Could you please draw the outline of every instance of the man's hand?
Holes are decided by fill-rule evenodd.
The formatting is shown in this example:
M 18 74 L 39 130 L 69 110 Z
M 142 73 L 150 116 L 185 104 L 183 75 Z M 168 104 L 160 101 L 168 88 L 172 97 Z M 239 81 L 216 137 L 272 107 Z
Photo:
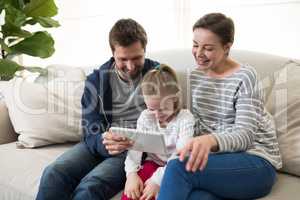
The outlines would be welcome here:
M 110 132 L 105 132 L 103 135 L 103 143 L 109 154 L 114 155 L 121 153 L 126 150 L 131 146 L 132 146 L 133 143 L 134 142 L 125 137 L 122 137 L 113 133 L 109 131 Z
M 155 198 L 156 200 L 160 187 L 160 186 L 153 182 L 149 179 L 145 182 L 145 189 L 144 187 L 142 198 L 141 196 L 140 200 L 152 200 L 150 199 Z
M 208 158 L 210 152 L 216 150 L 218 145 L 216 140 L 214 136 L 209 134 L 207 135 L 198 136 L 190 140 L 183 148 L 178 151 L 180 161 L 183 161 L 185 157 L 189 154 L 189 158 L 186 165 L 186 170 L 195 172 L 198 169 L 203 170 L 207 164 Z
M 133 173 L 128 174 L 125 186 L 124 193 L 129 199 L 139 199 L 142 194 L 143 190 L 143 183 L 141 179 L 138 175 L 137 173 L 133 172 Z

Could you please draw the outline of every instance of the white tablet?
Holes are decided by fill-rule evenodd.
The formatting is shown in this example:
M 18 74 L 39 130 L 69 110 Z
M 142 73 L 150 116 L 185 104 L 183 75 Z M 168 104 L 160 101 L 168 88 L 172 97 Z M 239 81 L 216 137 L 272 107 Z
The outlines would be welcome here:
M 116 127 L 111 127 L 109 130 L 115 134 L 120 134 L 118 135 L 124 136 L 134 141 L 133 145 L 130 149 L 138 151 L 145 152 L 160 154 L 164 154 L 164 155 L 168 153 L 165 143 L 164 136 L 158 132 L 142 131 L 135 129 L 124 128 Z

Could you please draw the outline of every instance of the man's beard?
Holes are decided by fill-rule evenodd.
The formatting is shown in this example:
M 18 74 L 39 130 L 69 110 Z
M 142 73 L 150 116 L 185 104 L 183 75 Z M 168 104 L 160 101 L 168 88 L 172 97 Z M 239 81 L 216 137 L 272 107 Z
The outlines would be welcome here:
M 133 74 L 129 74 L 128 71 L 124 71 L 118 70 L 117 71 L 119 75 L 124 81 L 128 81 L 133 80 L 139 76 L 140 76 L 142 69 L 142 67 L 140 66 L 136 67 L 139 69 Z

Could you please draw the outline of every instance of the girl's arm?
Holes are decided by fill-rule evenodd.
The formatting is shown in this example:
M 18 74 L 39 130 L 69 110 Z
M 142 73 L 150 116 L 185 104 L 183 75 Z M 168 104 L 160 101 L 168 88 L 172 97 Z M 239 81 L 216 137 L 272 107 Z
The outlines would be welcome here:
M 187 110 L 178 117 L 181 117 L 177 120 L 178 122 L 178 131 L 179 129 L 178 135 L 178 139 L 176 143 L 176 151 L 172 153 L 173 154 L 169 157 L 168 161 L 172 159 L 177 158 L 177 150 L 178 150 L 184 147 L 187 143 L 187 142 L 193 138 L 195 120 L 192 114 Z M 152 181 L 158 185 L 160 186 L 162 179 L 166 166 L 162 166 L 164 167 L 160 167 L 155 171 L 150 179 Z
M 127 153 L 127 156 L 125 162 L 125 169 L 126 175 L 127 175 L 132 172 L 137 172 L 141 167 L 142 156 L 143 152 L 133 150 L 129 150 Z M 137 121 L 137 129 L 140 130 L 147 130 L 148 125 L 147 125 L 148 123 L 146 115 L 146 111 L 143 111 Z
M 137 172 L 141 167 L 142 153 L 142 152 L 131 150 L 130 149 L 127 153 L 127 156 L 125 162 L 125 169 L 126 175 L 127 175 L 133 172 Z
M 182 114 L 179 120 L 179 128 L 178 139 L 176 143 L 176 150 L 179 150 L 184 147 L 191 138 L 193 138 L 194 133 L 195 119 L 191 112 L 188 110 L 187 109 L 183 115 Z M 177 152 L 173 152 L 176 154 L 177 154 Z

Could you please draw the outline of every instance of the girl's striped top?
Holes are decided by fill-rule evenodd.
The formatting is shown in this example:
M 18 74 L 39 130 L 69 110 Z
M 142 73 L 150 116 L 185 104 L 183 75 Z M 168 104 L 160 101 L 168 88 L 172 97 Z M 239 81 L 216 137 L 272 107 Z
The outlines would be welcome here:
M 207 76 L 203 71 L 197 69 L 192 71 L 190 75 L 191 103 L 191 109 L 196 119 L 195 134 L 198 135 L 212 133 L 217 140 L 219 147 L 219 152 L 233 152 L 244 151 L 262 157 L 270 162 L 274 167 L 278 169 L 282 167 L 282 163 L 276 133 L 275 125 L 272 116 L 265 110 L 264 103 L 263 92 L 259 84 L 257 75 L 255 69 L 250 66 L 242 65 L 238 71 L 229 76 L 222 78 L 215 78 Z

